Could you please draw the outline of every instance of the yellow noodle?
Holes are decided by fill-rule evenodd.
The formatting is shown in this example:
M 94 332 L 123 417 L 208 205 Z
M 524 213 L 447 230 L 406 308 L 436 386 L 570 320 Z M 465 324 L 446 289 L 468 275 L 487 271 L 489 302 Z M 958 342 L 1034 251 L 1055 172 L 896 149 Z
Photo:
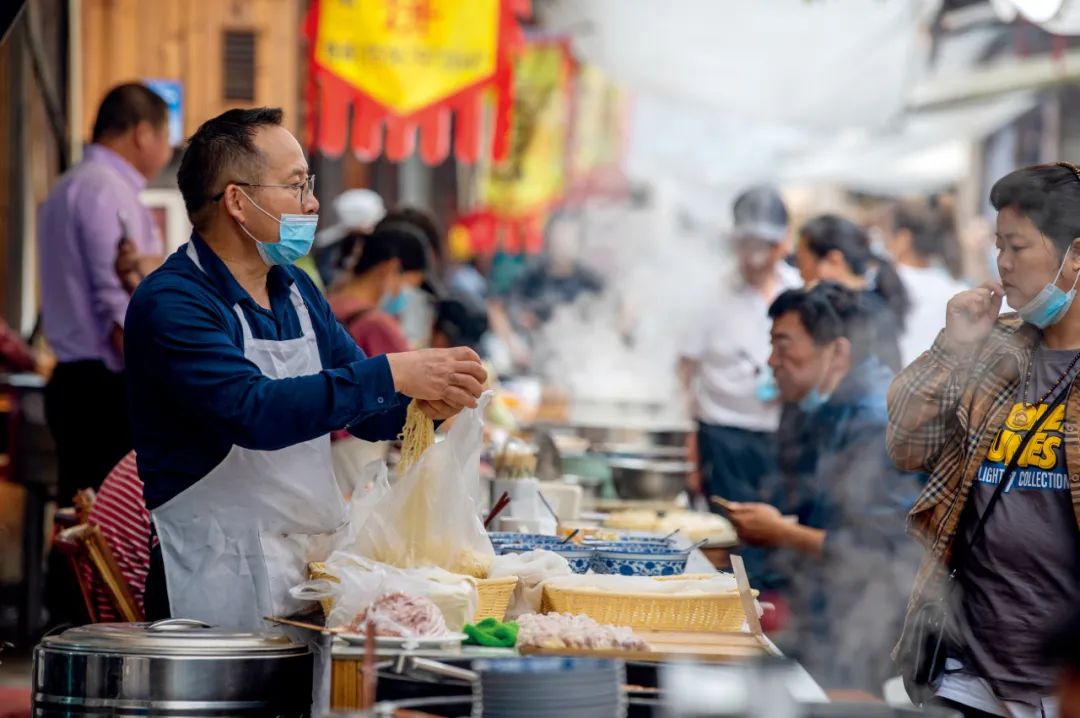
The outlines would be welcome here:
M 410 468 L 417 463 L 424 452 L 435 443 L 434 422 L 419 409 L 417 403 L 414 399 L 409 405 L 407 411 L 407 417 L 400 438 L 402 443 L 399 463 L 397 467 L 398 475 L 403 475 Z

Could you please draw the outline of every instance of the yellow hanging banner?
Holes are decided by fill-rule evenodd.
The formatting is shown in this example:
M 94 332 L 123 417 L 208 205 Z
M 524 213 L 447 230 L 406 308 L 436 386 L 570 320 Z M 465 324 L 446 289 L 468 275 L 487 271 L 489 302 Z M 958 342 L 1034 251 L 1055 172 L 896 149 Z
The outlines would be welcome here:
M 483 168 L 479 178 L 479 193 L 482 205 L 502 217 L 529 215 L 541 212 L 560 199 L 565 185 L 568 127 L 570 123 L 569 92 L 571 64 L 567 50 L 560 42 L 529 43 L 514 60 L 514 110 L 511 128 L 509 154 L 505 160 Z
M 317 63 L 395 114 L 405 116 L 424 109 L 491 78 L 496 70 L 499 45 L 500 0 L 319 0 L 318 29 L 314 56 Z

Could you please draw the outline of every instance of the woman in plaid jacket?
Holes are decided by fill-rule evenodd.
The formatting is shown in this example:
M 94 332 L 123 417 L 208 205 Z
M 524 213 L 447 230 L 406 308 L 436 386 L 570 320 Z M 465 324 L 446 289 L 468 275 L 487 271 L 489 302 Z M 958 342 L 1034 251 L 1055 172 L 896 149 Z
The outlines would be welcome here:
M 945 671 L 933 687 L 938 699 L 969 716 L 1056 716 L 1055 670 L 1043 660 L 1042 641 L 1073 606 L 1080 583 L 1080 391 L 1070 391 L 1080 367 L 1080 309 L 1073 301 L 1080 271 L 1080 169 L 1063 162 L 1020 169 L 997 181 L 990 194 L 997 212 L 998 267 L 1002 281 L 960 293 L 948 305 L 944 328 L 932 348 L 903 370 L 890 387 L 888 450 L 900 469 L 930 472 L 931 478 L 910 513 L 910 525 L 928 547 L 908 610 L 940 591 L 950 570 L 955 572 L 949 593 L 950 621 Z M 999 316 L 1003 300 L 1018 312 Z

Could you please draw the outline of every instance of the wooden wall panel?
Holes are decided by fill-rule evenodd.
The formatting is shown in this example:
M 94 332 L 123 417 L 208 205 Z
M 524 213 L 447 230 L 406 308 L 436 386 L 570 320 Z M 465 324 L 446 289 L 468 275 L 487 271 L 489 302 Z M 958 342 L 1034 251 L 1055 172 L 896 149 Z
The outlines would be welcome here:
M 304 70 L 300 42 L 300 28 L 303 0 L 167 0 L 159 3 L 140 0 L 83 0 L 83 105 L 85 134 L 88 139 L 99 101 L 111 86 L 121 82 L 149 78 L 180 79 L 184 90 L 184 132 L 189 135 L 203 121 L 238 104 L 223 98 L 222 57 L 222 33 L 228 29 L 256 32 L 256 97 L 253 105 L 283 106 L 290 129 L 300 128 L 299 101 Z

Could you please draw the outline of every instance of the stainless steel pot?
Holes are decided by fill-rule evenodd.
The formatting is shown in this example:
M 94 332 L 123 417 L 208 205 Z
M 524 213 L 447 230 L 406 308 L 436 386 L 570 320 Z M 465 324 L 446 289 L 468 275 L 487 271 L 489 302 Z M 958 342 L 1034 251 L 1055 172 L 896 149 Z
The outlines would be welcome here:
M 689 475 L 694 465 L 688 462 L 670 461 L 658 461 L 643 459 L 617 459 L 610 462 L 614 484 L 620 498 L 626 500 L 647 500 L 672 501 L 685 489 Z
M 611 444 L 600 444 L 593 447 L 594 451 L 616 459 L 621 458 L 633 458 L 655 460 L 686 461 L 688 454 L 685 445 L 677 446 L 670 446 L 650 444 L 637 444 L 613 443 Z
M 573 427 L 575 432 L 594 446 L 608 444 L 626 444 L 649 445 L 672 447 L 682 447 L 686 445 L 687 438 L 692 429 L 687 427 L 665 425 L 649 426 L 636 426 L 632 425 L 618 426 L 584 425 L 580 424 Z
M 68 716 L 180 716 L 196 718 L 211 716 L 266 716 L 286 718 L 307 718 L 310 714 L 314 661 L 309 648 L 281 636 L 232 632 L 187 619 L 172 619 L 151 624 L 98 624 L 71 629 L 59 635 L 45 638 L 34 650 L 33 685 L 34 716 L 38 718 Z

